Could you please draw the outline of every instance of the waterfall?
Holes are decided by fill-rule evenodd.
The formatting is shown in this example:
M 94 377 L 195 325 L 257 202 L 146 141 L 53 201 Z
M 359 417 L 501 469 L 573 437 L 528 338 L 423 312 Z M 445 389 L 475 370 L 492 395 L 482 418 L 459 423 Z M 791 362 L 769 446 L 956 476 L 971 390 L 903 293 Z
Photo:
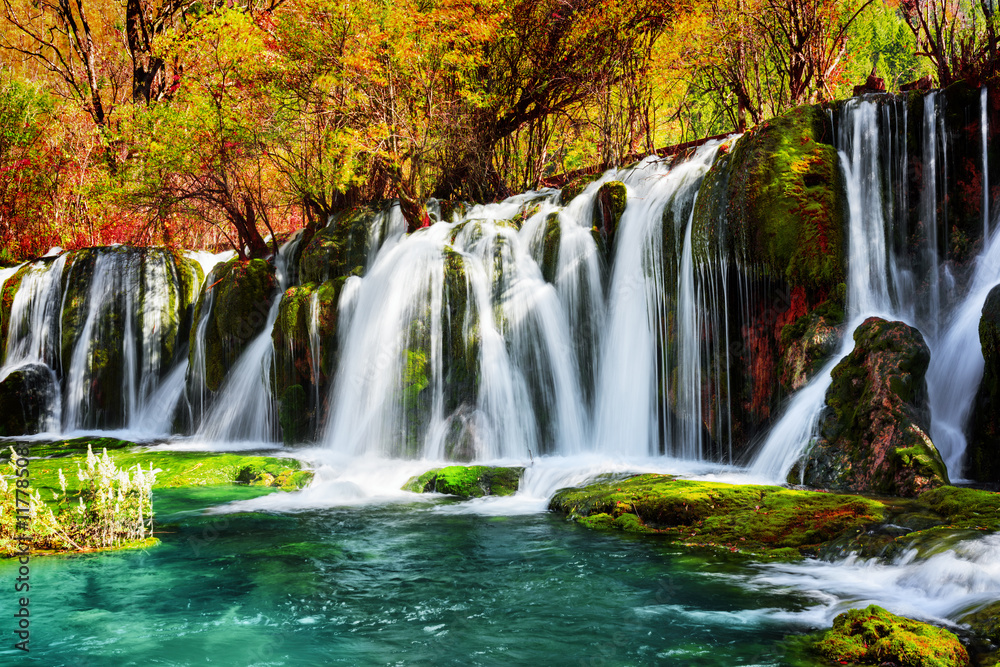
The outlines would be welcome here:
M 702 179 L 718 152 L 719 141 L 701 146 L 693 157 L 671 168 L 650 160 L 623 176 L 631 196 L 619 225 L 614 269 L 609 290 L 609 310 L 598 372 L 595 436 L 595 450 L 630 456 L 645 456 L 660 453 L 661 432 L 672 455 L 694 459 L 702 456 L 700 388 L 700 304 L 696 301 L 691 240 L 694 199 Z M 678 402 L 683 417 L 676 437 L 670 437 L 673 422 L 666 396 L 660 396 L 658 381 L 671 375 L 667 355 L 657 356 L 658 331 L 675 309 L 681 322 L 678 344 L 683 379 L 678 385 Z M 670 295 L 670 276 L 664 255 L 664 224 L 674 225 L 673 235 L 682 234 L 685 239 L 677 302 Z M 671 214 L 664 220 L 665 209 Z
M 277 294 L 269 308 L 263 329 L 245 349 L 227 375 L 218 393 L 195 434 L 196 439 L 211 443 L 243 442 L 260 443 L 274 443 L 281 439 L 277 427 L 275 403 L 272 393 L 271 368 L 274 350 L 271 335 L 288 282 L 291 261 L 302 238 L 298 233 L 283 245 L 275 257 L 275 267 L 278 280 Z M 204 387 L 204 346 L 205 322 L 198 322 L 195 363 L 199 365 L 195 371 Z M 206 320 L 211 307 L 207 304 L 202 306 L 202 320 Z
M 938 267 L 938 195 L 937 191 L 938 173 L 938 95 L 935 91 L 924 98 L 923 161 L 924 186 L 921 190 L 920 201 L 920 220 L 924 228 L 926 247 L 924 253 L 930 284 L 927 306 L 928 312 L 920 319 L 928 323 L 930 336 L 935 336 L 941 313 L 941 273 Z
M 931 438 L 941 454 L 953 482 L 961 478 L 963 458 L 966 446 L 965 429 L 978 387 L 983 376 L 984 364 L 979 335 L 979 324 L 984 304 L 990 290 L 1000 282 L 1000 234 L 994 233 L 985 250 L 977 259 L 972 283 L 964 300 L 958 304 L 942 336 L 931 346 L 931 360 L 927 375 L 928 390 L 932 415 Z
M 12 302 L 8 325 L 8 338 L 0 375 L 1 379 L 17 368 L 31 363 L 42 364 L 52 369 L 58 368 L 59 340 L 59 324 L 61 297 L 61 284 L 66 258 L 64 254 L 53 261 L 37 261 L 29 265 Z
M 982 202 L 983 236 L 984 240 L 989 238 L 990 204 L 990 190 L 988 155 L 988 136 L 989 132 L 988 111 L 988 92 L 985 86 L 980 90 L 980 129 L 982 149 L 982 187 L 983 193 Z
M 840 349 L 804 388 L 794 395 L 781 417 L 771 429 L 765 442 L 750 468 L 751 475 L 776 482 L 784 482 L 789 471 L 813 438 L 825 401 L 826 393 L 832 381 L 831 372 L 838 362 L 854 349 L 852 331 L 870 315 L 894 318 L 894 309 L 890 299 L 889 279 L 890 271 L 886 236 L 887 230 L 882 199 L 882 163 L 879 159 L 880 140 L 877 105 L 874 101 L 856 98 L 845 105 L 837 139 L 840 162 L 845 175 L 848 201 L 848 326 Z
M 330 400 L 332 414 L 323 440 L 334 450 L 357 454 L 471 458 L 524 457 L 545 447 L 579 446 L 583 439 L 578 370 L 568 345 L 568 323 L 553 286 L 545 282 L 529 246 L 547 216 L 555 211 L 549 194 L 528 193 L 493 205 L 473 207 L 461 222 L 442 222 L 385 244 L 366 273 L 341 303 L 343 354 Z M 525 217 L 520 231 L 508 222 Z M 538 410 L 545 412 L 545 421 L 536 420 Z

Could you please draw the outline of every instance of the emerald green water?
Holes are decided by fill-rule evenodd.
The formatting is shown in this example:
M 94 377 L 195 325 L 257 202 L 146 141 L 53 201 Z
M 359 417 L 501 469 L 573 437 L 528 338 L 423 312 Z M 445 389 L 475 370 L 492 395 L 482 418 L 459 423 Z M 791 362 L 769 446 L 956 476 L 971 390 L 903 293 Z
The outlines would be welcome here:
M 587 530 L 550 514 L 498 517 L 438 512 L 431 502 L 318 510 L 298 513 L 206 515 L 192 510 L 257 491 L 157 492 L 162 544 L 149 550 L 32 559 L 31 566 L 31 653 L 24 656 L 5 643 L 0 659 L 4 664 L 85 665 L 713 665 L 782 664 L 779 640 L 794 629 L 763 617 L 760 608 L 798 609 L 806 602 L 793 595 L 753 592 L 742 584 L 751 571 L 745 564 L 678 552 L 653 539 Z M 0 566 L 8 578 L 17 566 L 8 560 Z M 3 595 L 5 619 L 14 596 Z

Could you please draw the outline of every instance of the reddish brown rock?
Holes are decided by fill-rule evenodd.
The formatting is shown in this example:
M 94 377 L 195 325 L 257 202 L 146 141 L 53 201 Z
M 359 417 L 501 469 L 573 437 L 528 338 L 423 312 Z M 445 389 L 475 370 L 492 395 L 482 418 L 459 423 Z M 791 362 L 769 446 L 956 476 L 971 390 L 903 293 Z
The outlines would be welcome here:
M 819 436 L 792 475 L 815 487 L 856 492 L 904 496 L 914 496 L 948 482 L 945 466 L 929 437 L 930 418 L 925 375 L 930 359 L 930 353 L 919 331 L 901 322 L 890 322 L 877 318 L 868 318 L 854 333 L 855 349 L 835 367 L 819 429 Z

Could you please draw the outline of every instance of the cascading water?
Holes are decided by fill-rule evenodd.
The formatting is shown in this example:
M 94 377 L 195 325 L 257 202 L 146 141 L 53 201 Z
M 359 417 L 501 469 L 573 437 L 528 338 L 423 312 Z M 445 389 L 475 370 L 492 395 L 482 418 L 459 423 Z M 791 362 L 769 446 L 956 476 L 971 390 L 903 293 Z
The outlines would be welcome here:
M 276 412 L 270 375 L 274 350 L 272 342 L 272 328 L 277 318 L 282 298 L 288 285 L 289 261 L 303 237 L 296 235 L 282 246 L 275 257 L 275 268 L 278 280 L 278 291 L 268 311 L 264 327 L 243 352 L 229 373 L 195 434 L 195 439 L 211 443 L 241 442 L 260 443 L 273 443 L 280 439 L 275 416 Z M 200 365 L 198 371 L 204 378 L 204 323 L 199 321 L 197 334 L 195 362 Z M 203 307 L 203 318 L 210 308 Z
M 879 159 L 880 142 L 877 105 L 872 101 L 855 98 L 845 105 L 838 138 L 840 161 L 846 177 L 848 204 L 848 327 L 841 348 L 805 387 L 795 394 L 782 416 L 772 428 L 762 448 L 750 468 L 752 476 L 783 483 L 792 466 L 812 439 L 831 379 L 831 372 L 838 361 L 853 350 L 854 344 L 851 333 L 868 316 L 892 317 L 893 307 L 890 299 L 888 255 L 886 239 L 887 228 L 885 220 L 881 189 L 882 163 Z
M 990 217 L 990 190 L 988 148 L 989 123 L 988 118 L 988 89 L 984 86 L 980 92 L 980 134 L 982 149 L 982 187 L 983 191 L 982 200 L 983 239 L 989 238 L 990 231 L 989 227 Z
M 583 437 L 577 368 L 566 345 L 568 325 L 553 288 L 545 282 L 525 243 L 552 208 L 549 197 L 528 194 L 495 205 L 474 207 L 461 223 L 441 223 L 385 245 L 346 303 L 343 360 L 331 398 L 332 416 L 324 440 L 337 451 L 433 457 L 525 457 L 552 438 L 557 446 L 579 445 Z M 551 432 L 544 433 L 534 415 L 536 410 L 546 410 Z M 519 233 L 506 222 L 521 214 L 529 216 Z
M 676 457 L 700 458 L 702 454 L 701 432 L 700 345 L 700 305 L 697 301 L 691 243 L 692 206 L 700 182 L 717 154 L 719 142 L 713 142 L 699 149 L 694 157 L 670 169 L 651 161 L 622 176 L 632 195 L 619 226 L 615 263 L 609 291 L 609 310 L 598 375 L 595 435 L 595 450 L 629 456 L 646 456 L 659 453 L 661 437 Z M 680 322 L 677 346 L 681 379 L 677 387 L 680 424 L 674 424 L 666 396 L 660 396 L 658 382 L 672 373 L 666 355 L 657 356 L 658 332 L 674 309 Z M 663 224 L 673 224 L 673 235 L 683 235 L 685 249 L 678 277 L 678 296 L 675 304 L 668 286 L 671 274 L 666 267 Z M 667 220 L 663 211 L 669 206 Z
M 995 233 L 986 250 L 977 260 L 973 280 L 966 297 L 957 307 L 942 336 L 933 345 L 927 377 L 932 419 L 931 438 L 941 454 L 953 482 L 962 477 L 962 466 L 966 445 L 965 430 L 976 392 L 983 375 L 984 364 L 979 335 L 979 323 L 984 303 L 990 290 L 1000 282 L 1000 234 Z
M 173 355 L 178 341 L 185 338 L 180 329 L 182 294 L 176 261 L 169 252 L 159 249 L 108 248 L 87 251 L 73 257 L 62 302 L 62 344 L 65 352 L 63 430 L 137 428 L 150 410 L 167 410 L 165 403 L 175 404 L 179 394 L 164 395 L 159 389 L 168 369 L 173 366 Z M 191 274 L 186 279 L 197 288 L 197 275 Z

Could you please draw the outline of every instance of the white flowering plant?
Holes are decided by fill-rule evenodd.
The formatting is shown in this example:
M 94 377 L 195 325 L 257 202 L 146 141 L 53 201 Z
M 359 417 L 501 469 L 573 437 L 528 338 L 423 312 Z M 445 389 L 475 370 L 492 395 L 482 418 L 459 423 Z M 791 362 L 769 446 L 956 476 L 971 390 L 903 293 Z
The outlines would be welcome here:
M 23 529 L 19 529 L 15 483 L 0 475 L 0 553 L 16 553 L 18 537 L 30 537 L 33 550 L 63 551 L 68 550 L 85 551 L 118 547 L 150 538 L 153 530 L 152 489 L 156 477 L 151 467 L 147 472 L 137 465 L 133 471 L 118 468 L 105 448 L 98 456 L 89 444 L 84 466 L 77 464 L 76 475 L 81 484 L 78 491 L 69 491 L 66 477 L 61 468 L 57 473 L 61 492 L 54 493 L 54 509 L 44 502 L 38 489 L 20 493 L 22 507 L 27 496 L 30 507 L 27 536 Z M 14 463 L 16 455 L 11 448 L 12 457 L 8 464 L 13 474 L 17 472 Z

